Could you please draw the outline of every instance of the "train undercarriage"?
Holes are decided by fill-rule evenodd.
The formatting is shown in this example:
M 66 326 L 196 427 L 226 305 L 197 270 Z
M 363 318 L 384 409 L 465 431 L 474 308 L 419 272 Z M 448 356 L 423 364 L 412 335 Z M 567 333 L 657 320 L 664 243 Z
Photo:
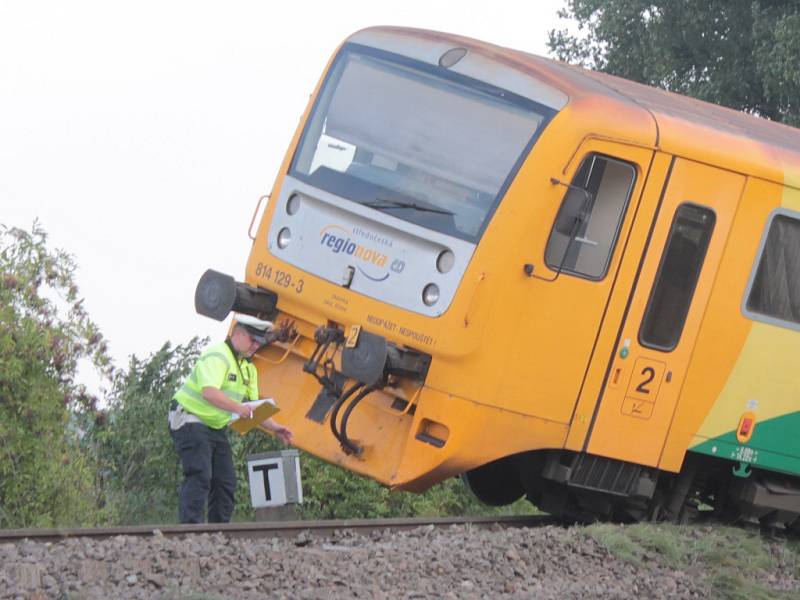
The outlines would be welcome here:
M 499 506 L 510 504 L 524 496 L 540 509 L 567 522 L 613 521 L 630 523 L 643 521 L 685 523 L 706 519 L 732 524 L 754 524 L 774 530 L 787 530 L 800 535 L 800 479 L 770 471 L 752 469 L 747 477 L 735 476 L 733 463 L 723 459 L 692 453 L 688 454 L 681 472 L 677 474 L 626 462 L 575 452 L 556 450 L 543 450 L 518 454 L 489 463 L 464 474 L 462 478 L 469 489 L 485 504 Z

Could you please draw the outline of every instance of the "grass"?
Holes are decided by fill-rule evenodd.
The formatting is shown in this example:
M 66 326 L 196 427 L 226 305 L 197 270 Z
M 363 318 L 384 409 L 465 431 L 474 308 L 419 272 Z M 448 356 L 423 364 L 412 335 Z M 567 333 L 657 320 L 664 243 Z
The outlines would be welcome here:
M 779 598 L 797 598 L 797 595 L 792 596 L 785 593 L 782 594 L 765 586 L 749 581 L 737 574 L 727 572 L 725 573 L 716 573 L 709 578 L 708 585 L 710 592 L 710 598 L 724 600 L 775 600 Z
M 655 565 L 689 573 L 701 581 L 709 597 L 722 600 L 800 599 L 800 591 L 788 592 L 773 589 L 763 582 L 770 570 L 800 579 L 800 543 L 793 541 L 769 541 L 757 534 L 743 529 L 722 527 L 684 527 L 666 524 L 640 524 L 629 526 L 598 524 L 585 527 L 585 533 L 607 549 L 612 555 L 639 568 Z

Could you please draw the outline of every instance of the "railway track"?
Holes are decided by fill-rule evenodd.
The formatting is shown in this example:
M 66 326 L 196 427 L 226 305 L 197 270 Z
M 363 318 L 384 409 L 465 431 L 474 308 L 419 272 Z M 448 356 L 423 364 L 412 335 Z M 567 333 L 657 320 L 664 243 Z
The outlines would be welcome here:
M 129 526 L 98 528 L 0 529 L 0 543 L 14 543 L 26 539 L 41 542 L 56 542 L 69 538 L 85 538 L 102 539 L 118 536 L 148 537 L 160 535 L 174 537 L 221 533 L 226 536 L 240 538 L 293 537 L 305 532 L 309 534 L 327 535 L 339 530 L 349 530 L 366 533 L 378 530 L 402 530 L 429 526 L 440 528 L 456 525 L 469 525 L 475 527 L 495 527 L 511 528 L 538 527 L 555 523 L 552 517 L 545 515 L 528 515 L 524 516 L 470 517 L 404 518 L 302 521 L 275 521 L 211 524 Z

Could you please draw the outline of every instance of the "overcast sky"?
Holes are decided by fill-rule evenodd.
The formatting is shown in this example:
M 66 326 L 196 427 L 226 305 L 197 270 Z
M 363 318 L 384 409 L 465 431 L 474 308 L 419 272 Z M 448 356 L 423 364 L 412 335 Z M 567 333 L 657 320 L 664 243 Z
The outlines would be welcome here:
M 250 243 L 246 232 L 259 197 L 269 192 L 304 107 L 330 55 L 348 34 L 371 25 L 403 25 L 461 34 L 546 56 L 547 31 L 561 25 L 556 13 L 565 0 L 397 1 L 256 2 L 24 0 L 0 0 L 0 224 L 28 228 L 38 217 L 54 245 L 73 254 L 79 266 L 77 278 L 88 312 L 104 333 L 118 366 L 125 366 L 131 353 L 144 358 L 168 340 L 181 344 L 195 335 L 224 336 L 227 326 L 194 313 L 193 296 L 198 277 L 209 267 L 242 278 Z

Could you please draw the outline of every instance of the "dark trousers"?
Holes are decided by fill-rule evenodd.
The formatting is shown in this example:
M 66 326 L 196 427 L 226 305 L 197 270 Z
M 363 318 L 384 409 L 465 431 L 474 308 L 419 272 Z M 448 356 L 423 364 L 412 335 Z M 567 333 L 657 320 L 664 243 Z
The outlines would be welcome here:
M 207 502 L 208 508 L 208 522 L 229 522 L 234 511 L 236 479 L 231 450 L 226 428 L 218 430 L 212 429 L 201 423 L 188 423 L 176 430 L 171 430 L 171 434 L 182 463 L 184 479 L 179 492 L 179 517 L 181 523 L 204 523 L 204 510 Z

